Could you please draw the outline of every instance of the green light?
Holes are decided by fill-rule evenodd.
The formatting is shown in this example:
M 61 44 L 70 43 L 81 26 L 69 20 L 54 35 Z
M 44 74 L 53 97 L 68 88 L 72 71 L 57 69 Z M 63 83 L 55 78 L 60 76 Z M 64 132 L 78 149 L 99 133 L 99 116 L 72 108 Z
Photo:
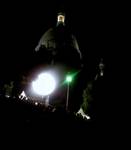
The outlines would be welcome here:
M 71 75 L 67 75 L 66 80 L 66 82 L 70 83 L 71 81 L 72 83 L 73 77 Z
M 63 83 L 61 84 L 67 84 L 68 82 L 68 84 L 72 82 L 75 78 L 76 76 L 80 71 L 75 72 L 67 73 L 67 74 Z

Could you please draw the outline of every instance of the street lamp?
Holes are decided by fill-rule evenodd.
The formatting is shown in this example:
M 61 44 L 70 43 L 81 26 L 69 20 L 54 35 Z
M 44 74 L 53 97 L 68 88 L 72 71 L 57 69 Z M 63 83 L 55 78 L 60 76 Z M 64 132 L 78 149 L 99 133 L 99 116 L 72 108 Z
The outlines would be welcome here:
M 69 97 L 70 83 L 72 82 L 73 78 L 73 76 L 71 75 L 67 75 L 66 77 L 67 89 L 67 93 L 66 106 L 66 111 L 68 111 L 68 107 Z
M 51 73 L 45 72 L 43 73 L 42 73 L 39 75 L 38 76 L 36 80 L 32 82 L 32 87 L 35 93 L 41 96 L 42 96 L 42 98 L 46 96 L 45 104 L 48 105 L 49 103 L 49 95 L 55 90 L 56 86 L 56 81 L 54 77 Z

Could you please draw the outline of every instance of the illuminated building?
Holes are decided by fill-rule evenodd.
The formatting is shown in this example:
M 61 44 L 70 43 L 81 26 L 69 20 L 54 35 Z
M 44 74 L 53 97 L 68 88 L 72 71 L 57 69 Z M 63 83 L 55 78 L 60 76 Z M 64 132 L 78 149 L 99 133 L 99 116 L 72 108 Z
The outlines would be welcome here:
M 75 96 L 80 95 L 79 93 L 81 93 L 79 88 L 77 84 L 78 84 L 78 79 L 81 73 L 82 67 L 82 55 L 77 42 L 76 38 L 70 31 L 67 27 L 65 21 L 65 14 L 63 13 L 58 13 L 57 18 L 57 22 L 55 27 L 51 28 L 45 32 L 43 36 L 40 39 L 35 49 L 35 53 L 33 58 L 34 58 L 32 63 L 34 64 L 30 72 L 30 74 L 28 74 L 28 86 L 25 86 L 26 88 L 22 90 L 25 91 L 26 94 L 29 99 L 35 100 L 46 101 L 48 94 L 47 96 L 35 95 L 37 94 L 32 92 L 31 85 L 32 81 L 36 80 L 37 77 L 40 73 L 47 72 L 54 75 L 57 81 L 57 87 L 55 91 L 50 95 L 49 100 L 51 104 L 59 107 L 65 107 L 66 99 L 67 95 L 67 86 L 64 82 L 67 74 L 70 73 L 76 74 L 74 82 L 70 88 L 71 92 L 69 100 L 69 106 L 71 102 L 71 99 L 74 99 L 72 95 L 74 95 L 73 94 L 77 87 L 79 91 L 80 92 L 76 91 Z

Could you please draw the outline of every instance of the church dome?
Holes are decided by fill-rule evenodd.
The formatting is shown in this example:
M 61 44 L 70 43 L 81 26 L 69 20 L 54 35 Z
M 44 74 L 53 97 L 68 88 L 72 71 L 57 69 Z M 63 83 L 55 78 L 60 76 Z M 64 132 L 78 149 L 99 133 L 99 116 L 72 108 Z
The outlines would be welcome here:
M 39 51 L 40 48 L 43 47 L 50 51 L 50 50 L 55 51 L 57 51 L 59 49 L 63 49 L 67 51 L 70 49 L 74 49 L 76 52 L 77 53 L 79 54 L 81 60 L 82 55 L 81 57 L 81 52 L 80 52 L 78 43 L 75 36 L 68 31 L 64 26 L 58 26 L 60 27 L 51 28 L 45 32 L 43 36 L 41 38 L 35 50 L 38 51 Z
M 82 55 L 80 50 L 79 47 L 78 43 L 75 36 L 70 32 L 70 30 L 65 24 L 64 19 L 65 21 L 65 17 L 63 14 L 59 14 L 57 18 L 58 18 L 57 23 L 57 25 L 53 28 L 51 28 L 44 33 L 35 49 L 35 51 L 39 53 L 38 55 L 39 55 L 42 60 L 49 60 L 49 62 L 52 62 L 56 64 L 59 63 L 68 66 L 81 66 Z
M 62 46 L 66 46 L 71 47 L 79 51 L 79 47 L 76 39 L 74 35 L 70 34 L 66 29 L 62 28 L 49 28 L 51 29 L 47 30 L 40 40 L 39 45 L 39 46 L 43 45 L 47 48 L 56 48 Z M 36 50 L 38 50 L 37 48 Z

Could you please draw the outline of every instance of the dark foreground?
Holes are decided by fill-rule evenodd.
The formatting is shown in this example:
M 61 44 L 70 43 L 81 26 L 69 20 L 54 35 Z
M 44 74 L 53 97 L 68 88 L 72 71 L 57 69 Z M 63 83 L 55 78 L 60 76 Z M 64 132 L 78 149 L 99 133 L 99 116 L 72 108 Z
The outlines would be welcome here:
M 74 140 L 76 145 L 80 142 L 87 142 L 88 144 L 88 140 L 92 141 L 101 139 L 99 138 L 100 134 L 101 136 L 104 130 L 104 135 L 108 135 L 106 134 L 109 133 L 108 128 L 106 128 L 106 123 L 105 121 L 87 120 L 82 119 L 84 118 L 78 117 L 72 113 L 68 113 L 61 109 L 55 110 L 54 112 L 52 108 L 46 108 L 43 106 L 37 106 L 30 104 L 26 102 L 26 103 L 17 99 L 4 98 L 0 98 L 0 127 L 1 139 L 5 142 L 13 140 L 15 144 L 16 140 L 23 144 L 28 143 L 31 141 L 32 144 L 37 144 L 35 143 L 43 144 L 52 142 L 57 141 L 58 146 L 62 141 L 66 145 L 70 142 L 72 143 Z
M 8 126 L 8 128 L 15 127 L 32 128 L 33 130 L 33 128 L 37 129 L 38 127 L 44 129 L 42 128 L 46 128 L 50 130 L 56 126 L 65 127 L 65 123 L 67 126 L 67 127 L 72 126 L 86 125 L 91 121 L 88 121 L 84 119 L 81 117 L 76 116 L 75 113 L 66 112 L 64 109 L 60 108 L 56 108 L 49 106 L 50 107 L 46 107 L 43 105 L 35 105 L 35 103 L 31 103 L 28 101 L 26 101 L 18 99 L 9 98 L 1 97 L 0 102 L 0 113 L 1 125 L 6 126 L 4 127 Z

